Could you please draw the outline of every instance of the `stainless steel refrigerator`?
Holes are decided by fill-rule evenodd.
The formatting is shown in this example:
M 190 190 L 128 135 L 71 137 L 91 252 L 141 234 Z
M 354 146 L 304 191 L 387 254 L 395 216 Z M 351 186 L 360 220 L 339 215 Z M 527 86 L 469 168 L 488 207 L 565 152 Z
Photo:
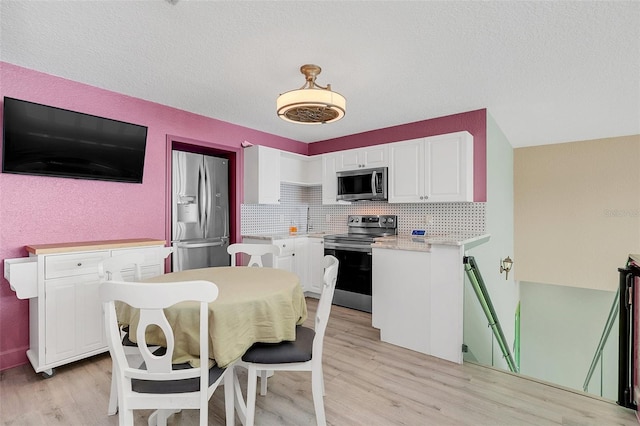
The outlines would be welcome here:
M 174 248 L 173 259 L 173 271 L 218 266 L 230 265 L 230 257 L 227 252 L 229 241 L 228 159 L 179 151 L 173 151 L 172 160 L 172 244 Z

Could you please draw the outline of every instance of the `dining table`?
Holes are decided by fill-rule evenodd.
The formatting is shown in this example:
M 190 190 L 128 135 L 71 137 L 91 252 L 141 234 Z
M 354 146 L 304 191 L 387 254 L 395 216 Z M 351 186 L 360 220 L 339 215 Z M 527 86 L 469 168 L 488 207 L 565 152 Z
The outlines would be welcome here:
M 146 283 L 157 283 L 201 280 L 210 281 L 217 285 L 219 291 L 217 299 L 209 304 L 209 348 L 210 366 L 214 362 L 223 369 L 239 358 L 255 343 L 276 343 L 296 340 L 296 326 L 301 324 L 307 319 L 307 306 L 298 276 L 284 269 L 235 266 L 231 267 L 213 267 L 173 272 L 142 280 Z M 173 364 L 189 362 L 194 367 L 199 365 L 199 302 L 182 302 L 165 309 L 165 315 L 175 335 Z M 129 337 L 135 344 L 139 311 L 121 302 L 116 305 L 118 319 L 121 325 L 129 327 Z M 146 331 L 147 343 L 151 345 L 166 346 L 164 335 L 158 327 L 149 327 Z

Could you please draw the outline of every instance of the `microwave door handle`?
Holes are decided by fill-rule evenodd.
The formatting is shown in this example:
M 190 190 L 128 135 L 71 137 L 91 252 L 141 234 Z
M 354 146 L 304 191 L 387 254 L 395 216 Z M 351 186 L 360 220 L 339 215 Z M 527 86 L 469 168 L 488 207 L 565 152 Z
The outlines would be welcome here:
M 371 179 L 372 191 L 372 196 L 374 196 L 374 198 L 377 194 L 377 174 L 375 170 L 374 172 L 373 170 Z

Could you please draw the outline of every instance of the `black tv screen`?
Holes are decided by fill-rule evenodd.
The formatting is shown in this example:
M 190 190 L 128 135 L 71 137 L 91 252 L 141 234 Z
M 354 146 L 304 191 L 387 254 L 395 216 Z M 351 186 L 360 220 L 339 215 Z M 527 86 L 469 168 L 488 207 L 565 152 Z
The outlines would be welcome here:
M 4 96 L 2 172 L 9 173 L 138 183 L 142 183 L 147 132 L 147 127 L 44 105 Z

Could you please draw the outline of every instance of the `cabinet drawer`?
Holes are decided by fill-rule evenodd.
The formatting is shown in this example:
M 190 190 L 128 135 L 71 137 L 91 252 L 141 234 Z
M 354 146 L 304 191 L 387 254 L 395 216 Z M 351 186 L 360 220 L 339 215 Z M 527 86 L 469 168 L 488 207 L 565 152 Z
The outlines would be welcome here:
M 111 255 L 112 257 L 125 255 L 129 256 L 134 255 L 142 255 L 144 259 L 144 263 L 141 265 L 158 265 L 164 262 L 164 257 L 161 258 L 161 254 L 164 255 L 164 253 L 159 252 L 164 248 L 158 247 L 152 247 L 150 248 L 121 249 L 116 250 L 112 250 Z
M 80 275 L 97 273 L 97 266 L 102 260 L 109 257 L 109 251 L 98 251 L 96 252 L 64 255 L 46 256 L 45 261 L 45 279 L 48 279 Z

